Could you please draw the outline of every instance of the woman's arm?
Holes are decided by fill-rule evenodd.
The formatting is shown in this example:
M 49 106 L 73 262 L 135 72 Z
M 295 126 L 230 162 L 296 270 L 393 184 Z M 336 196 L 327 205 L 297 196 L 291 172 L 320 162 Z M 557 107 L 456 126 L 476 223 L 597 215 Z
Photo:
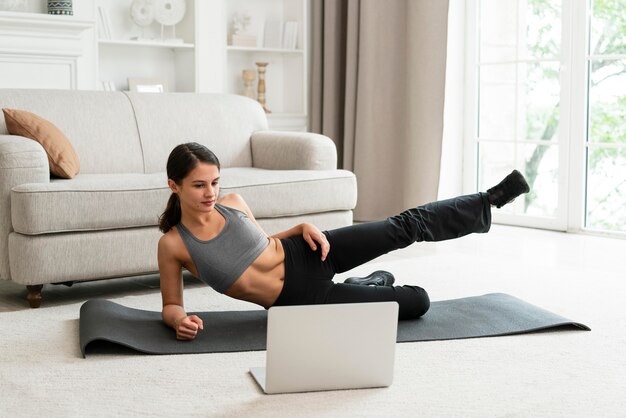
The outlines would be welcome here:
M 301 224 L 296 225 L 289 229 L 272 235 L 273 238 L 281 239 L 286 238 L 290 238 L 288 237 L 302 235 L 304 231 L 304 228 L 305 224 L 303 223 Z
M 163 304 L 162 315 L 164 322 L 175 330 L 177 339 L 188 340 L 194 339 L 199 329 L 203 329 L 203 324 L 201 319 L 195 315 L 188 316 L 184 310 L 183 295 L 182 265 L 176 257 L 176 243 L 173 236 L 166 234 L 159 240 L 158 249 L 158 261 L 160 277 L 160 286 Z

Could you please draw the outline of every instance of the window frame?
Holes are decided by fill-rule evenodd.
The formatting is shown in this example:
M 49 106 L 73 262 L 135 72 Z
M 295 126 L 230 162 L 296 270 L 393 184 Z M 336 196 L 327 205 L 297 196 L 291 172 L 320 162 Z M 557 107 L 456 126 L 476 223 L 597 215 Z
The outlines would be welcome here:
M 604 232 L 592 231 L 585 228 L 587 149 L 587 136 L 588 64 L 587 41 L 589 29 L 589 1 L 563 0 L 561 22 L 560 87 L 560 110 L 559 137 L 556 145 L 559 151 L 558 202 L 555 218 L 516 214 L 493 212 L 493 222 L 528 227 L 574 232 L 582 232 L 605 235 L 622 235 L 618 232 Z M 478 146 L 480 142 L 478 135 L 478 105 L 479 89 L 478 70 L 480 65 L 479 58 L 479 0 L 469 0 L 466 4 L 466 52 L 464 105 L 466 110 L 464 125 L 463 192 L 467 193 L 476 192 L 478 184 Z

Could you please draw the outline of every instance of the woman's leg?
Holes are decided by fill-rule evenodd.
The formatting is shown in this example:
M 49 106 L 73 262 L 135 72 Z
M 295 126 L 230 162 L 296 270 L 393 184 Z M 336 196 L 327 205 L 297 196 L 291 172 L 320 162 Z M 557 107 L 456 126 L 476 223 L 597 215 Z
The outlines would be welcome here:
M 365 286 L 353 284 L 337 283 L 333 283 L 326 293 L 326 298 L 324 303 L 352 303 L 375 302 L 396 301 L 399 305 L 399 318 L 400 320 L 417 318 L 425 314 L 428 310 L 430 306 L 430 300 L 426 291 L 422 287 L 408 285 L 402 286 Z
M 483 233 L 489 230 L 491 223 L 491 208 L 487 193 L 478 193 L 426 204 L 403 212 L 386 220 L 353 225 L 324 232 L 330 244 L 328 259 L 336 273 L 344 272 L 391 251 L 402 248 L 419 241 L 439 241 L 461 237 L 470 233 Z
M 301 237 L 293 237 L 282 241 L 285 252 L 285 279 L 283 291 L 274 305 L 375 302 L 394 301 L 399 302 L 399 319 L 417 318 L 427 312 L 430 305 L 429 297 L 425 290 L 417 286 L 365 286 L 332 282 L 334 274 L 346 271 L 393 250 L 405 247 L 416 241 L 437 241 L 464 236 L 473 232 L 488 232 L 491 220 L 490 206 L 487 193 L 478 193 L 428 204 L 411 209 L 382 221 L 354 225 L 325 232 L 330 243 L 330 252 L 325 262 L 320 261 L 320 251 L 312 251 Z
M 334 270 L 330 263 L 321 261 L 319 251 L 312 251 L 301 236 L 296 236 L 281 240 L 285 254 L 285 277 L 282 291 L 273 306 L 318 304 L 396 301 L 399 305 L 399 319 L 406 319 L 419 317 L 427 311 L 430 305 L 428 295 L 422 288 L 415 286 L 366 286 L 354 284 L 337 284 L 332 281 Z
M 459 237 L 476 232 L 486 232 L 490 229 L 491 219 L 490 205 L 487 193 L 479 193 L 431 203 L 407 210 L 383 221 L 368 223 L 327 231 L 327 236 L 330 243 L 329 261 L 337 273 L 343 272 L 390 251 L 405 247 L 417 241 L 440 241 Z M 324 303 L 342 303 L 396 301 L 399 305 L 399 319 L 412 319 L 424 315 L 430 307 L 430 301 L 427 292 L 418 286 L 363 286 L 340 283 L 333 283 L 324 289 Z

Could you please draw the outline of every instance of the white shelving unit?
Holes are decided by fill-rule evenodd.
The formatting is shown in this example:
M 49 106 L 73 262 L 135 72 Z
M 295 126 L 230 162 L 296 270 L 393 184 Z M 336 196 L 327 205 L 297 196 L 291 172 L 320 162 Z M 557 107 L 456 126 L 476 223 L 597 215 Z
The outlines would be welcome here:
M 128 90 L 128 78 L 136 78 L 162 80 L 167 83 L 168 91 L 189 92 L 199 91 L 198 69 L 199 63 L 199 53 L 196 47 L 196 28 L 202 1 L 187 0 L 184 19 L 174 27 L 168 26 L 162 28 L 156 21 L 143 29 L 132 20 L 130 10 L 132 0 L 94 0 L 94 18 L 99 25 L 99 7 L 104 8 L 108 17 L 110 38 L 105 37 L 100 27 L 97 45 L 98 55 L 98 71 L 99 89 L 102 82 L 113 82 L 116 90 Z M 175 37 L 181 39 L 176 42 L 171 39 Z
M 192 43 L 175 43 L 166 41 L 162 41 L 154 42 L 156 41 L 120 40 L 104 40 L 100 39 L 99 42 L 100 45 L 126 46 L 137 47 L 147 47 L 164 48 L 183 49 L 187 48 L 192 49 L 196 46 Z
M 238 94 L 242 94 L 243 90 L 242 71 L 248 69 L 257 69 L 256 62 L 268 62 L 266 73 L 266 107 L 272 112 L 267 114 L 271 129 L 296 130 L 308 130 L 308 34 L 309 4 L 307 0 L 221 0 L 225 2 L 222 9 L 225 21 L 223 39 L 226 43 L 226 59 L 224 87 L 226 92 Z M 295 48 L 265 47 L 265 25 L 270 23 L 279 24 L 282 33 L 285 22 L 297 22 L 297 34 Z M 256 46 L 234 46 L 229 43 L 233 30 L 233 19 L 236 14 L 247 14 L 250 18 L 250 23 L 243 33 L 256 37 Z
M 211 92 L 243 94 L 242 70 L 257 69 L 256 62 L 267 62 L 266 77 L 266 107 L 272 112 L 267 114 L 271 129 L 288 130 L 308 130 L 308 118 L 309 0 L 186 0 L 186 15 L 174 28 L 165 26 L 162 37 L 161 26 L 155 22 L 143 29 L 131 19 L 132 0 L 95 0 L 75 1 L 74 16 L 59 17 L 45 14 L 45 0 L 38 0 L 37 11 L 13 12 L 0 12 L 3 23 L 0 28 L 4 41 L 0 43 L 0 54 L 5 53 L 2 64 L 4 73 L 11 72 L 4 84 L 16 86 L 37 86 L 86 89 L 104 89 L 103 82 L 112 82 L 116 90 L 128 90 L 128 78 L 163 80 L 171 92 Z M 278 27 L 283 31 L 285 22 L 297 22 L 296 44 L 284 49 L 281 44 L 266 47 L 264 41 L 265 25 L 269 22 L 280 22 Z M 233 29 L 233 17 L 235 13 L 246 13 L 250 18 L 250 22 L 243 32 L 256 37 L 256 46 L 234 46 L 229 44 Z M 109 36 L 104 36 L 100 22 L 100 8 L 104 9 L 108 18 Z M 77 29 L 76 34 L 57 36 L 57 27 Z M 40 75 L 31 76 L 37 71 L 49 74 L 43 85 Z M 43 58 L 32 59 L 33 49 Z M 257 92 L 258 75 L 253 89 Z M 56 51 L 58 56 L 48 59 Z M 169 38 L 181 38 L 175 42 Z

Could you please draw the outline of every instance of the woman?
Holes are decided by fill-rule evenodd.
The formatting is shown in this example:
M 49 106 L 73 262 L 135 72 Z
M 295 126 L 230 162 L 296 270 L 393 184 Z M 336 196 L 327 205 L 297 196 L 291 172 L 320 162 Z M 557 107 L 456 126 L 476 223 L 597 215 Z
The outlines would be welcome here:
M 478 193 L 423 205 L 382 221 L 359 224 L 323 232 L 311 224 L 305 223 L 269 237 L 260 227 L 243 198 L 235 193 L 219 197 L 220 164 L 216 156 L 205 147 L 196 143 L 179 144 L 171 153 L 167 163 L 168 185 L 173 192 L 158 225 L 163 233 L 158 245 L 158 258 L 163 306 L 163 321 L 176 331 L 176 338 L 184 340 L 192 340 L 203 327 L 202 320 L 194 315 L 187 315 L 184 309 L 182 272 L 183 268 L 218 291 L 231 297 L 255 303 L 264 307 L 307 304 L 397 301 L 399 305 L 399 319 L 415 318 L 424 314 L 431 305 L 427 293 L 419 286 L 365 286 L 357 284 L 335 283 L 331 280 L 335 274 L 347 271 L 390 251 L 405 247 L 416 241 L 438 241 L 458 237 L 475 232 L 488 232 L 491 221 L 491 205 L 501 207 L 529 189 L 521 173 L 514 171 L 499 184 L 485 193 Z

